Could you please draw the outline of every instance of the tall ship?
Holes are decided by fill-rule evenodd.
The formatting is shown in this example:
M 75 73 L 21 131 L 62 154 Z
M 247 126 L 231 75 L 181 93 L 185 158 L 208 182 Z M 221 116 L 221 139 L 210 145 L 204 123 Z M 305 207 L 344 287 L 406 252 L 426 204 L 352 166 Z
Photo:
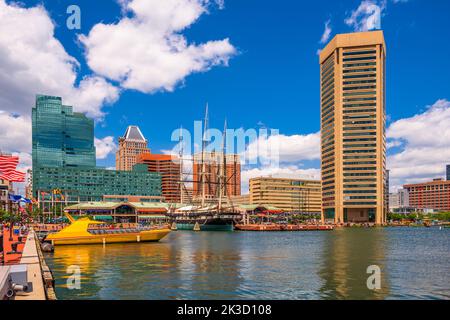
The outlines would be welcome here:
M 235 225 L 239 223 L 242 219 L 242 215 L 236 211 L 220 209 L 215 206 L 208 207 L 196 206 L 187 206 L 179 209 L 174 212 L 169 214 L 173 222 L 172 226 L 178 230 L 210 231 L 233 231 Z
M 239 223 L 242 219 L 242 215 L 236 206 L 234 206 L 231 200 L 230 194 L 233 190 L 230 181 L 234 180 L 234 186 L 239 179 L 239 194 L 240 192 L 240 175 L 236 174 L 241 170 L 236 168 L 239 157 L 232 159 L 233 163 L 226 163 L 231 158 L 226 153 L 226 120 L 222 137 L 222 145 L 220 151 L 216 151 L 206 152 L 208 139 L 207 140 L 208 128 L 208 105 L 206 105 L 203 136 L 202 137 L 202 149 L 200 154 L 195 154 L 192 159 L 194 171 L 192 180 L 186 181 L 183 174 L 183 138 L 180 130 L 179 154 L 180 164 L 180 182 L 181 202 L 187 205 L 177 208 L 169 209 L 168 215 L 172 221 L 172 229 L 183 230 L 208 231 L 234 231 L 234 225 Z M 185 182 L 192 182 L 194 186 L 192 196 L 188 198 L 182 195 L 187 194 Z

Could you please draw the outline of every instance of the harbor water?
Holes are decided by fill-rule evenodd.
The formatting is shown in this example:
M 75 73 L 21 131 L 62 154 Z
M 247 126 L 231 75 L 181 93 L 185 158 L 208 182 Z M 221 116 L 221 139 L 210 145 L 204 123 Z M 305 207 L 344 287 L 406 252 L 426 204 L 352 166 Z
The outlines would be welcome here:
M 58 299 L 450 299 L 450 229 L 397 227 L 399 228 L 349 228 L 317 232 L 210 232 L 174 231 L 158 243 L 143 243 L 71 246 L 57 246 L 54 253 L 46 253 L 46 260 L 56 279 L 56 292 Z M 380 269 L 381 288 L 370 290 L 367 285 L 367 279 L 373 274 L 366 271 L 370 265 Z M 80 270 L 80 289 L 66 285 L 73 282 L 74 270 Z

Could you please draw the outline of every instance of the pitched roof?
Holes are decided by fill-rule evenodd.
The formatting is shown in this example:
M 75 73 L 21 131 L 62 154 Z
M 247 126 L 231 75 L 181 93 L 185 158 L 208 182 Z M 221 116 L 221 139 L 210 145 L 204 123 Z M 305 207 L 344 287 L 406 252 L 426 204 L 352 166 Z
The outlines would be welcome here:
M 131 125 L 130 127 L 129 125 L 124 135 L 124 138 L 128 140 L 146 141 L 145 137 L 143 135 L 138 126 Z

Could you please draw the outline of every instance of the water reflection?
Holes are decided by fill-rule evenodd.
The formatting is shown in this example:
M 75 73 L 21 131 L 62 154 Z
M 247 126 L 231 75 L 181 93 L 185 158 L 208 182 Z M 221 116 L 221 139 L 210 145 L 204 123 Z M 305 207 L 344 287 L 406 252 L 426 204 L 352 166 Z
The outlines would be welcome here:
M 191 246 L 199 249 L 191 253 L 191 264 L 193 267 L 191 287 L 192 290 L 189 295 L 182 298 L 196 297 L 194 298 L 216 299 L 220 298 L 231 299 L 242 281 L 239 271 L 241 262 L 241 243 L 237 237 L 230 237 L 228 233 L 217 233 L 212 242 L 208 232 L 198 234 L 193 241 L 199 241 L 198 245 Z
M 319 273 L 324 281 L 323 285 L 320 289 L 323 298 L 330 299 L 385 299 L 389 293 L 389 277 L 385 262 L 386 256 L 386 238 L 385 229 L 380 228 L 372 229 L 366 229 L 354 228 L 356 229 L 337 230 L 331 233 L 327 233 L 324 240 L 323 263 L 322 267 Z M 381 289 L 375 290 L 370 290 L 367 286 L 367 279 L 371 274 L 367 274 L 367 267 L 375 264 L 381 268 Z
M 173 232 L 158 243 L 147 243 L 77 246 L 57 246 L 54 254 L 46 254 L 46 259 L 56 278 L 56 292 L 59 299 L 332 299 L 439 298 L 450 299 L 450 283 L 448 275 L 450 268 L 450 230 L 386 228 L 356 229 L 347 228 L 328 232 L 270 232 L 266 233 L 230 232 L 191 232 L 185 231 Z M 77 264 L 81 269 L 81 290 L 70 290 L 66 287 L 67 267 Z M 365 272 L 370 264 L 381 267 L 381 290 L 369 290 L 366 285 L 369 275 Z
M 198 299 L 211 299 L 223 297 L 231 298 L 241 282 L 239 270 L 240 257 L 239 242 L 232 239 L 227 239 L 226 233 L 217 234 L 214 242 L 209 241 L 207 233 L 189 233 L 189 237 L 183 236 L 183 248 L 174 246 L 173 242 L 180 244 L 181 233 L 173 233 L 170 240 L 153 243 L 73 246 L 58 246 L 53 256 L 48 255 L 52 269 L 57 278 L 57 292 L 59 296 L 79 298 L 122 299 L 158 299 L 162 298 L 173 299 L 193 298 Z M 66 280 L 71 275 L 66 273 L 68 266 L 78 265 L 81 270 L 81 290 L 69 290 L 66 285 Z

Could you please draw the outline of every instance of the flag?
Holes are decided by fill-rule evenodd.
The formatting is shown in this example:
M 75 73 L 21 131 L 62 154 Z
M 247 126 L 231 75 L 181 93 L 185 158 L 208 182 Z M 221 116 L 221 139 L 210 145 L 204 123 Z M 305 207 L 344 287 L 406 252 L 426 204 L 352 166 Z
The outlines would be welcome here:
M 3 155 L 0 154 L 0 172 L 4 172 L 3 173 L 10 171 L 15 170 L 17 166 L 19 161 L 19 156 Z
M 19 157 L 17 156 L 6 155 L 0 154 L 0 179 L 9 181 L 10 182 L 24 182 L 26 174 L 22 172 L 16 170 L 19 161 Z
M 6 180 L 10 182 L 24 182 L 26 174 L 22 172 L 16 170 L 13 170 L 9 171 L 2 171 L 0 174 L 0 179 Z
M 20 195 L 15 195 L 10 193 L 8 196 L 10 201 L 17 202 L 21 200 L 22 198 L 22 196 Z
M 27 198 L 22 197 L 21 200 L 23 202 L 28 204 L 32 203 L 32 200 L 31 200 Z

